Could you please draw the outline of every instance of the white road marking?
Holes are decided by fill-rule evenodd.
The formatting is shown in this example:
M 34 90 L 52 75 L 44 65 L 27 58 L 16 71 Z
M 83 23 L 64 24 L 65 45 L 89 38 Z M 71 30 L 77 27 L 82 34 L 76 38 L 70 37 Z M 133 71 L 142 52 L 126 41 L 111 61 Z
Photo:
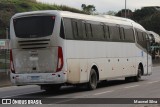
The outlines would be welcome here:
M 148 82 L 148 84 L 150 84 L 160 82 L 160 81 L 151 81 L 153 82 Z
M 86 95 L 82 95 L 73 97 L 74 98 L 84 98 L 90 96 L 90 94 Z
M 138 86 L 140 85 L 132 85 L 134 86 L 123 87 L 128 89 L 129 88 L 133 88 Z
M 111 90 L 109 91 L 102 92 L 98 93 L 93 94 L 95 95 L 98 95 L 108 93 L 113 92 L 115 90 Z

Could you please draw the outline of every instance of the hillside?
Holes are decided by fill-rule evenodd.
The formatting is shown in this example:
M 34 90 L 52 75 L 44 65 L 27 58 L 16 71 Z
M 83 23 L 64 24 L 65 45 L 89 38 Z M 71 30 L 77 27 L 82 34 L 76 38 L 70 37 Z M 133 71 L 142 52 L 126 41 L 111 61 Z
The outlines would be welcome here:
M 36 0 L 0 0 L 0 39 L 5 38 L 6 32 L 6 28 L 9 27 L 9 23 L 11 16 L 15 14 L 15 13 L 22 12 L 32 11 L 41 10 L 61 10 L 70 11 L 78 13 L 85 13 L 82 11 L 71 7 L 65 6 L 60 5 L 62 6 L 60 6 L 55 4 L 53 5 L 44 4 L 36 2 Z

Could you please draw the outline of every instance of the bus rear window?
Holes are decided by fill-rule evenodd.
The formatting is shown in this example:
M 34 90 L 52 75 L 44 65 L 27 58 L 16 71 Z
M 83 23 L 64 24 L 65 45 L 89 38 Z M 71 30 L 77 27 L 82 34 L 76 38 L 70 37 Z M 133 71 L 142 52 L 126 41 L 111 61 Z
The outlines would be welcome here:
M 52 34 L 54 28 L 55 18 L 54 16 L 31 16 L 33 17 L 28 17 L 18 18 L 13 20 L 15 32 L 16 36 L 20 38 L 36 38 L 48 36 Z

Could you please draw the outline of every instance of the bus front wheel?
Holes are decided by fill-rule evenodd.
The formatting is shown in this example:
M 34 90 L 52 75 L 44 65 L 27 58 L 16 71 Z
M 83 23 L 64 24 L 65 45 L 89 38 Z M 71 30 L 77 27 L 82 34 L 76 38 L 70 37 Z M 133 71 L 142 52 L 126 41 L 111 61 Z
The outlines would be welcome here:
M 141 80 L 142 72 L 142 71 L 141 67 L 138 67 L 138 71 L 136 77 L 135 75 L 134 80 L 138 82 L 139 81 Z

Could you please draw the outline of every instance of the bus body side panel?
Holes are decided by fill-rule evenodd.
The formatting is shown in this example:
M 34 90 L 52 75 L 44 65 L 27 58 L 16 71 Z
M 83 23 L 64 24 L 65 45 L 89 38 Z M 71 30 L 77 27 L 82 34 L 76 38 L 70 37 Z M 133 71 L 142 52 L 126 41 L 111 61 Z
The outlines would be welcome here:
M 134 43 L 130 43 L 112 42 L 108 42 L 90 41 L 86 41 L 70 40 L 66 40 L 66 51 L 68 71 L 67 76 L 67 82 L 75 84 L 80 83 L 88 82 L 91 68 L 95 65 L 97 67 L 99 74 L 99 80 L 104 80 L 112 78 L 124 77 L 129 76 L 135 76 L 137 72 L 136 73 L 135 62 L 135 54 L 136 52 L 134 51 L 136 47 Z M 127 50 L 129 49 L 130 51 Z

